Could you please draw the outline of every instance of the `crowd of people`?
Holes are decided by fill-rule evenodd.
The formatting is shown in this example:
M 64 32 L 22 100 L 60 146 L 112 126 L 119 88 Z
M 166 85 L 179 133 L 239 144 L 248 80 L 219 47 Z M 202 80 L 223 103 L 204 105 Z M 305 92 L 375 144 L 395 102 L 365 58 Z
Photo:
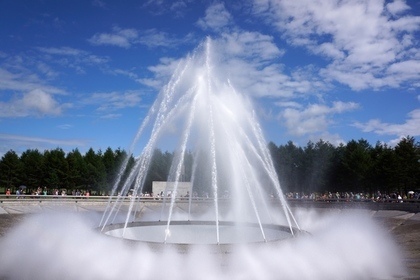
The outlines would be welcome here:
M 307 193 L 289 192 L 285 195 L 287 199 L 304 199 L 308 200 L 331 201 L 361 201 L 384 202 L 403 202 L 409 200 L 420 200 L 420 192 L 410 191 L 406 193 L 393 192 L 389 194 L 383 193 L 378 191 L 375 193 L 368 193 L 362 192 L 358 193 L 348 192 L 331 192 L 317 193 L 313 192 L 308 194 Z
M 349 202 L 351 201 L 394 202 L 399 202 L 420 200 L 420 192 L 409 191 L 408 193 L 404 194 L 396 192 L 393 192 L 389 194 L 384 194 L 378 191 L 372 194 L 364 192 L 355 193 L 351 192 L 332 192 L 316 193 L 318 192 L 307 193 L 289 192 L 285 194 L 286 199 L 293 200 L 301 200 L 324 201 Z M 144 198 L 148 198 L 161 199 L 165 197 L 172 197 L 173 193 L 169 190 L 166 195 L 162 192 L 157 194 L 149 193 L 140 193 L 137 197 Z M 193 192 L 191 197 L 194 199 L 206 199 L 210 198 L 209 193 L 203 192 L 200 196 L 197 192 Z M 223 199 L 230 199 L 230 194 L 226 191 L 219 197 Z M 183 199 L 189 197 L 189 192 L 185 195 L 177 194 L 177 198 Z M 131 196 L 130 192 L 127 196 Z M 272 195 L 273 199 L 276 196 Z
M 359 193 L 347 192 L 322 192 L 324 193 L 314 192 L 309 193 L 301 192 L 287 192 L 285 195 L 286 199 L 291 200 L 332 201 L 341 202 L 360 201 L 383 202 L 399 202 L 420 200 L 420 191 L 411 191 L 404 193 L 393 192 L 388 194 L 377 191 L 376 193 L 358 192 Z M 60 189 L 56 188 L 50 189 L 39 187 L 28 192 L 27 192 L 26 188 L 16 188 L 16 198 L 20 198 L 26 195 L 35 196 L 44 196 L 48 195 L 59 196 L 65 196 L 69 195 L 74 196 L 83 196 L 88 197 L 91 193 L 87 190 L 81 190 L 77 189 L 70 192 L 64 189 Z M 163 199 L 165 197 L 172 197 L 173 193 L 169 190 L 165 195 L 163 191 L 157 194 L 145 192 L 146 193 L 141 193 L 136 197 L 145 198 Z M 192 198 L 197 199 L 204 199 L 209 198 L 209 194 L 205 191 L 200 195 L 196 192 L 192 192 Z M 224 192 L 220 198 L 229 199 L 229 192 Z M 13 196 L 11 190 L 8 188 L 5 193 L 7 197 Z M 186 198 L 190 196 L 189 191 L 184 195 L 176 195 L 180 198 Z M 132 196 L 132 192 L 128 192 L 127 196 Z
M 69 194 L 66 189 L 59 189 L 57 188 L 49 189 L 46 187 L 41 188 L 41 187 L 27 191 L 27 187 L 19 187 L 18 189 L 17 187 L 15 194 L 16 194 L 16 198 L 21 198 L 27 195 L 32 196 L 45 196 L 49 195 L 58 196 L 65 196 L 69 195 L 76 196 L 89 196 L 91 192 L 87 191 L 78 190 L 73 190 Z M 5 195 L 9 198 L 12 194 L 11 189 L 7 187 Z

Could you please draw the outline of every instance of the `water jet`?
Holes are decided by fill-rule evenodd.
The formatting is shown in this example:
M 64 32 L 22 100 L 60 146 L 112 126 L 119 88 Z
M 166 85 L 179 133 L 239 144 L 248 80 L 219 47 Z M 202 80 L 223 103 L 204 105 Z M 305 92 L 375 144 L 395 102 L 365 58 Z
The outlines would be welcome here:
M 285 199 L 265 140 L 250 99 L 236 90 L 224 70 L 223 61 L 211 39 L 207 38 L 197 49 L 180 62 L 166 86 L 161 90 L 149 113 L 140 127 L 129 151 L 133 151 L 141 137 L 145 137 L 146 143 L 122 188 L 121 175 L 114 185 L 113 194 L 117 192 L 127 195 L 129 190 L 132 198 L 125 215 L 125 221 L 116 223 L 114 219 L 120 212 L 122 202 L 109 204 L 99 227 L 104 234 L 125 239 L 167 244 L 204 244 L 211 245 L 278 241 L 292 237 L 301 231 Z M 172 143 L 175 154 L 170 173 L 167 179 L 171 186 L 165 190 L 158 217 L 153 221 L 142 221 L 138 219 L 139 194 L 143 192 L 145 179 L 151 163 L 154 149 L 164 140 Z M 184 198 L 187 202 L 179 200 L 178 185 L 185 179 L 190 182 L 189 196 Z M 197 203 L 197 199 L 193 194 L 206 192 L 206 203 Z M 186 159 L 189 154 L 191 158 L 188 168 L 192 170 L 189 178 L 185 178 Z M 203 205 L 206 210 L 205 218 L 199 216 L 196 212 L 203 212 Z M 126 165 L 120 170 L 121 174 L 125 171 Z M 281 206 L 272 208 L 273 203 Z

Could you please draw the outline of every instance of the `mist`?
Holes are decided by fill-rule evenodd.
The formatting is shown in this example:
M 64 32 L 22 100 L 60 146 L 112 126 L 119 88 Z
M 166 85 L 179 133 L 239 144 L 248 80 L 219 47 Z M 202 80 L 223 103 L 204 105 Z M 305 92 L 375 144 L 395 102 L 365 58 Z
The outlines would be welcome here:
M 162 252 L 154 251 L 142 243 L 129 242 L 104 235 L 96 230 L 101 215 L 93 212 L 79 213 L 71 212 L 43 213 L 30 215 L 0 239 L 0 278 L 9 279 L 222 279 L 387 279 L 403 277 L 406 273 L 402 260 L 402 253 L 393 241 L 388 232 L 372 219 L 369 212 L 318 211 L 297 209 L 296 216 L 302 228 L 308 231 L 312 234 L 276 243 L 269 243 L 256 246 L 237 246 L 232 248 L 232 252 L 224 254 L 215 253 L 205 246 L 190 246 L 189 253 L 181 254 L 169 246 Z

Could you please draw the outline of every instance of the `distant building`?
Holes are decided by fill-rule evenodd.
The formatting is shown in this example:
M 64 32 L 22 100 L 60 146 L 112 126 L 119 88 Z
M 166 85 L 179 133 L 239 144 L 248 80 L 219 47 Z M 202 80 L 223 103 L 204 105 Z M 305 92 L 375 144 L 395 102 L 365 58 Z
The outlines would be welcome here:
M 152 184 L 152 191 L 154 196 L 160 195 L 162 193 L 166 196 L 172 195 L 174 193 L 175 183 L 176 182 L 157 181 L 153 181 Z M 191 182 L 178 182 L 177 189 L 176 197 L 185 197 L 190 192 L 192 184 Z

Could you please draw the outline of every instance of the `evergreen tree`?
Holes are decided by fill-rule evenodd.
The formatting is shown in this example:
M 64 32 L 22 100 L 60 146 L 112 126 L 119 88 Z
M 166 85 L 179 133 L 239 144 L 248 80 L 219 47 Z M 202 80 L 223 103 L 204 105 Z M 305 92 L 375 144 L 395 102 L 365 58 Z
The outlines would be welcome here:
M 74 190 L 79 190 L 85 188 L 85 180 L 87 167 L 83 157 L 79 150 L 76 148 L 67 154 L 66 159 L 68 166 L 69 167 L 67 176 L 68 180 L 68 187 Z
M 1 185 L 13 191 L 25 182 L 22 181 L 22 172 L 23 170 L 21 162 L 17 154 L 14 151 L 10 150 L 4 154 L 1 159 L 0 164 L 0 181 Z
M 395 190 L 395 189 L 398 184 L 398 162 L 394 150 L 386 145 L 378 142 L 371 152 L 371 156 L 373 163 L 371 170 L 368 175 L 369 181 L 372 190 L 376 192 L 378 191 L 384 194 L 388 194 Z
M 102 152 L 99 150 L 97 155 L 91 147 L 85 155 L 84 158 L 86 165 L 85 188 L 100 193 L 107 191 L 106 178 L 106 171 L 102 156 Z
M 276 146 L 272 141 L 268 145 L 279 179 L 283 192 L 302 192 L 306 193 L 331 191 L 348 192 L 364 192 L 373 193 L 377 191 L 388 194 L 392 192 L 406 193 L 411 190 L 420 191 L 420 144 L 412 137 L 406 136 L 393 148 L 379 142 L 373 149 L 366 140 L 351 140 L 346 145 L 342 144 L 335 147 L 329 143 L 321 140 L 316 143 L 309 141 L 305 148 L 297 147 L 291 140 L 285 145 Z M 91 147 L 84 156 L 76 148 L 66 155 L 62 149 L 58 148 L 46 151 L 42 154 L 37 150 L 27 150 L 19 157 L 12 149 L 4 154 L 0 161 L 0 192 L 10 188 L 14 193 L 21 184 L 31 189 L 46 186 L 51 189 L 60 189 L 65 188 L 69 191 L 76 189 L 91 190 L 100 193 L 110 193 L 118 175 L 122 177 L 116 190 L 121 190 L 136 161 L 133 156 L 129 155 L 127 168 L 122 168 L 122 164 L 128 155 L 124 150 L 118 149 L 114 151 L 109 147 L 103 154 L 100 150 L 96 153 Z M 208 170 L 211 165 L 211 159 L 207 157 L 205 152 L 194 155 L 187 151 L 184 161 L 184 165 L 180 179 L 182 181 L 193 181 L 193 190 L 201 195 L 206 192 L 211 194 L 212 190 L 205 187 L 212 185 Z M 173 180 L 171 165 L 175 154 L 155 149 L 142 192 L 152 192 L 152 181 L 160 181 Z M 220 171 L 218 180 L 221 187 L 230 175 Z M 193 175 L 193 165 L 196 167 Z
M 357 192 L 367 191 L 366 187 L 368 187 L 366 180 L 368 173 L 371 169 L 373 164 L 370 151 L 371 147 L 367 141 L 362 139 L 358 141 L 353 140 L 347 143 L 343 156 L 341 160 L 347 172 L 347 189 L 351 189 Z
M 278 158 L 279 168 L 279 179 L 284 192 L 303 192 L 305 187 L 304 185 L 303 178 L 304 171 L 303 167 L 304 153 L 303 149 L 294 145 L 292 141 L 290 141 L 284 146 L 279 146 L 278 152 L 279 160 Z
M 118 168 L 116 158 L 116 153 L 109 147 L 108 147 L 103 155 L 103 163 L 105 168 L 106 176 L 105 182 L 106 188 L 107 189 L 112 189 L 115 180 L 118 173 Z
M 303 175 L 304 179 L 303 180 L 305 187 L 305 192 L 317 192 L 329 189 L 332 191 L 334 190 L 328 183 L 328 179 L 327 179 L 331 169 L 331 165 L 334 152 L 334 147 L 329 143 L 321 140 L 315 144 L 310 141 L 304 150 L 304 154 L 302 162 Z
M 420 165 L 420 147 L 419 143 L 415 143 L 415 139 L 413 137 L 407 136 L 398 143 L 395 148 L 395 152 L 398 164 L 398 183 L 397 188 L 399 193 L 403 192 L 406 193 L 409 191 L 414 189 L 419 186 L 420 174 L 419 175 Z
M 23 152 L 20 158 L 23 167 L 22 178 L 28 188 L 34 189 L 38 187 L 43 187 L 44 183 L 45 172 L 44 163 L 44 155 L 40 153 L 37 149 L 33 150 L 29 150 Z
M 44 152 L 45 166 L 45 183 L 49 188 L 66 189 L 68 188 L 68 164 L 65 157 L 65 152 L 61 148 L 57 148 L 53 150 L 47 150 Z

